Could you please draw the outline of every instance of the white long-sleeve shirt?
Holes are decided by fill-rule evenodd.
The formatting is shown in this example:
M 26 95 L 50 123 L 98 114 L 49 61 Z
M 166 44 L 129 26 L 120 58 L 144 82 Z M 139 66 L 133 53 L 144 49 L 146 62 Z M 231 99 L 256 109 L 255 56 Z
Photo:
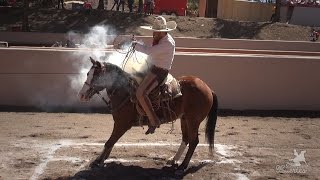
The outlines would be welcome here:
M 166 36 L 161 39 L 157 45 L 151 46 L 147 46 L 143 44 L 137 43 L 135 47 L 136 50 L 146 54 L 149 55 L 149 58 L 152 64 L 158 67 L 170 70 L 171 68 L 174 57 L 175 51 L 175 42 L 171 35 L 167 34 Z

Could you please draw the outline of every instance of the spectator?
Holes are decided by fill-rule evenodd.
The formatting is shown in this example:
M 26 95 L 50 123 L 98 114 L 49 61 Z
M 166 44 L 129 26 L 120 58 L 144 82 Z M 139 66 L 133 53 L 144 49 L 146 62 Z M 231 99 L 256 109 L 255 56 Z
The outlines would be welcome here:
M 138 13 L 142 13 L 143 11 L 143 0 L 139 0 L 138 7 Z
M 111 9 L 112 11 L 115 6 L 117 8 L 120 1 L 118 0 L 114 0 L 114 3 Z
M 108 0 L 100 0 L 98 1 L 98 5 L 97 9 L 105 9 L 105 5 L 107 8 L 108 4 Z M 93 1 L 93 3 L 94 3 L 94 2 Z
M 291 20 L 295 6 L 295 5 L 290 4 L 288 8 L 287 14 L 287 18 L 286 22 L 288 25 L 291 21 Z
M 151 13 L 151 0 L 146 0 L 145 3 L 146 1 L 145 15 L 150 15 Z
M 153 15 L 154 9 L 155 8 L 155 4 L 154 0 L 150 0 L 150 15 Z
M 128 7 L 131 14 L 133 11 L 133 6 L 134 0 L 128 0 Z
M 58 10 L 60 7 L 60 2 L 61 4 L 61 8 L 64 9 L 64 0 L 58 0 Z
M 125 0 L 120 0 L 120 1 L 117 7 L 117 11 L 119 11 L 120 5 L 122 5 L 122 12 L 124 12 L 124 10 Z
M 320 33 L 314 29 L 313 30 L 312 28 L 310 37 L 312 38 L 311 41 L 315 41 L 314 42 L 318 40 L 320 35 Z
M 90 13 L 90 11 L 92 8 L 91 3 L 90 3 L 87 1 L 85 1 L 83 5 L 83 7 L 86 13 Z

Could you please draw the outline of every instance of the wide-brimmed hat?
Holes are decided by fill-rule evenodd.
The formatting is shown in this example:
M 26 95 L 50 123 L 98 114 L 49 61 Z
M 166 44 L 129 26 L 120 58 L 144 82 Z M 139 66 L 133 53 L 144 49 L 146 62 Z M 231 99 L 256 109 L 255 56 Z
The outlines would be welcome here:
M 168 32 L 173 30 L 176 29 L 177 25 L 175 21 L 169 21 L 167 22 L 165 18 L 161 16 L 157 16 L 154 21 L 153 25 L 151 26 L 139 26 L 144 29 L 149 30 L 160 32 Z

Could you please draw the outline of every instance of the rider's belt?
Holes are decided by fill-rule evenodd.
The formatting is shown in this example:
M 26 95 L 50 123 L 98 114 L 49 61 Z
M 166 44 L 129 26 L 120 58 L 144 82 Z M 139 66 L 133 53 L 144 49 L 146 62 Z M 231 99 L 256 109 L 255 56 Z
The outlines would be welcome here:
M 156 79 L 158 82 L 158 84 L 161 84 L 167 76 L 169 72 L 169 70 L 155 66 L 156 65 L 152 65 L 150 71 L 157 76 Z

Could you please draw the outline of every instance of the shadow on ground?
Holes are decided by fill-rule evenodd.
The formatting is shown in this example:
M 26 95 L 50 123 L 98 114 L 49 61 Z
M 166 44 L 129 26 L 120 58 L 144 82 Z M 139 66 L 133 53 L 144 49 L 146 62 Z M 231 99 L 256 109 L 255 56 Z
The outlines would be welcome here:
M 161 169 L 153 168 L 144 168 L 139 166 L 133 165 L 125 165 L 112 162 L 105 165 L 105 167 L 83 170 L 77 173 L 71 177 L 59 177 L 55 179 L 60 180 L 78 180 L 82 179 L 91 180 L 104 180 L 110 179 L 114 180 L 119 179 L 124 180 L 128 179 L 132 180 L 155 179 L 170 179 L 172 180 L 177 179 L 181 179 L 185 176 L 196 172 L 202 168 L 207 165 L 205 163 L 194 166 L 190 166 L 182 176 L 175 175 L 175 169 L 170 167 L 165 167 Z

